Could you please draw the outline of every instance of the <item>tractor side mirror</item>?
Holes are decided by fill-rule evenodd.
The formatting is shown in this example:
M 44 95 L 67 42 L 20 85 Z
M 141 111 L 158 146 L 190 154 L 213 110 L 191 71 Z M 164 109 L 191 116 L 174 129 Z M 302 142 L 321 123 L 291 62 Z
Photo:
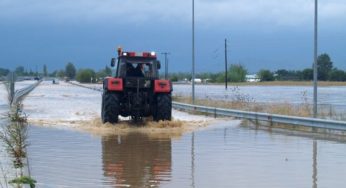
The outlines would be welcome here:
M 117 59 L 113 58 L 111 60 L 111 67 L 114 67 L 115 66 L 116 60 Z
M 161 68 L 161 64 L 160 61 L 157 61 L 157 69 L 159 70 Z

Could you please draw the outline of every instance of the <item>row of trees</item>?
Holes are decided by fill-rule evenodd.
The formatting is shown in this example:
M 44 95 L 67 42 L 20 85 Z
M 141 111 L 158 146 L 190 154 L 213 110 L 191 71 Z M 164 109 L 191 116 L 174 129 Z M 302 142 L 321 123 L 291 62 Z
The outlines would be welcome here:
M 22 66 L 20 66 L 16 67 L 15 71 L 13 71 L 17 74 L 15 75 L 22 76 L 41 76 L 41 75 L 46 77 L 46 76 L 54 76 L 50 74 L 50 75 L 48 73 L 47 67 L 45 64 L 43 67 L 43 73 L 38 73 L 38 71 L 35 71 L 35 72 L 30 69 L 29 71 L 27 70 Z M 9 75 L 7 74 L 11 71 L 8 69 L 0 68 L 0 76 L 4 76 Z
M 268 70 L 263 70 L 259 71 L 258 75 L 261 81 L 285 80 L 302 81 L 308 81 L 313 80 L 313 69 L 311 68 L 307 68 L 301 71 L 299 69 L 298 71 L 281 69 L 274 72 L 272 72 Z M 328 54 L 323 54 L 319 56 L 317 60 L 317 64 L 318 80 L 323 81 L 346 81 L 346 72 L 335 67 L 334 67 L 330 57 Z
M 43 66 L 43 73 L 40 74 L 31 70 L 27 72 L 22 65 L 15 69 L 15 73 L 19 76 L 47 76 L 74 79 L 81 82 L 96 82 L 103 78 L 112 74 L 111 69 L 107 66 L 103 69 L 96 71 L 92 69 L 81 69 L 77 70 L 73 63 L 69 62 L 65 67 L 65 69 L 55 71 L 49 74 L 46 65 Z M 257 77 L 262 81 L 275 81 L 273 80 L 285 81 L 289 80 L 296 81 L 309 81 L 313 79 L 313 68 L 307 68 L 302 70 L 290 70 L 280 69 L 276 71 L 265 70 L 261 70 L 257 73 Z M 317 63 L 318 67 L 318 80 L 323 81 L 346 81 L 346 72 L 335 67 L 333 67 L 333 63 L 328 54 L 323 54 L 318 57 Z M 248 73 L 247 69 L 243 65 L 237 64 L 232 64 L 228 70 L 228 75 L 227 80 L 230 82 L 242 82 L 246 81 L 246 76 Z M 225 81 L 225 72 L 220 72 L 218 73 L 197 73 L 195 77 L 206 80 L 213 83 L 220 83 Z M 191 73 L 170 73 L 169 78 L 173 81 L 178 81 L 186 79 L 191 80 Z M 0 68 L 0 76 L 4 76 L 8 74 L 9 70 Z
M 230 82 L 245 82 L 246 80 L 246 76 L 248 72 L 246 68 L 242 65 L 238 64 L 232 64 L 228 70 L 228 74 L 227 79 Z M 225 80 L 225 74 L 224 72 L 220 72 L 218 73 L 197 73 L 195 77 L 200 79 L 207 80 L 212 83 L 217 83 L 224 82 Z M 169 74 L 169 76 L 172 81 L 177 81 L 185 79 L 191 80 L 192 78 L 191 74 L 189 73 L 173 73 Z
M 98 71 L 94 71 L 93 69 L 81 69 L 77 70 L 74 64 L 70 62 L 68 63 L 67 63 L 64 69 L 54 71 L 50 73 L 49 74 L 48 69 L 46 65 L 43 66 L 42 71 L 40 74 L 38 71 L 34 72 L 31 70 L 27 70 L 22 66 L 18 66 L 15 70 L 16 75 L 19 76 L 42 77 L 58 77 L 67 79 L 71 80 L 76 79 L 77 81 L 90 83 L 91 82 L 96 82 L 107 76 L 111 76 L 112 72 L 111 68 L 107 66 L 105 68 Z M 2 76 L 6 76 L 11 71 L 8 69 L 0 68 L 0 77 Z
M 276 71 L 272 71 L 265 69 L 261 70 L 257 73 L 257 77 L 262 81 L 272 81 L 276 80 L 283 81 L 309 81 L 313 80 L 313 68 L 307 68 L 302 70 L 292 70 L 280 69 Z M 346 81 L 346 72 L 337 68 L 333 66 L 331 59 L 328 54 L 323 54 L 318 57 L 317 64 L 318 76 L 318 80 L 323 81 Z M 248 72 L 244 66 L 238 64 L 234 65 L 231 65 L 228 71 L 228 81 L 233 82 L 242 82 L 246 81 L 246 75 Z M 225 78 L 225 72 L 220 72 L 218 73 L 200 73 L 196 74 L 196 78 L 207 79 L 211 82 L 215 82 L 217 83 L 224 82 Z M 177 81 L 185 79 L 191 80 L 191 73 L 171 73 L 170 77 L 172 81 Z
M 84 69 L 79 69 L 77 72 L 77 70 L 73 63 L 68 63 L 65 67 L 65 69 L 63 70 L 55 71 L 56 76 L 62 78 L 64 77 L 68 79 L 75 79 L 80 82 L 83 83 L 93 83 L 97 82 L 107 76 L 111 76 L 112 72 L 111 68 L 107 66 L 105 68 L 98 71 L 97 72 L 92 69 L 88 68 Z

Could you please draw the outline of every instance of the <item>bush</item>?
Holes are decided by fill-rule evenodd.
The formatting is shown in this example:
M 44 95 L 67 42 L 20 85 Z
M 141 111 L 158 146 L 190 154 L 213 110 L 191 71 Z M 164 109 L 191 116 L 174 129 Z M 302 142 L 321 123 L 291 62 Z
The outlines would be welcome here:
M 333 70 L 329 72 L 328 76 L 330 81 L 346 81 L 346 73 L 342 70 L 341 70 L 334 68 Z
M 234 65 L 232 64 L 229 70 L 229 81 L 234 82 L 245 82 L 246 78 L 247 71 L 242 65 L 238 64 L 239 65 Z
M 257 75 L 258 75 L 258 78 L 259 76 L 261 82 L 264 81 L 274 81 L 274 75 L 271 71 L 267 70 L 260 70 Z
M 91 69 L 82 69 L 78 71 L 76 78 L 76 80 L 80 82 L 81 83 L 95 83 L 96 81 L 95 76 L 95 72 Z

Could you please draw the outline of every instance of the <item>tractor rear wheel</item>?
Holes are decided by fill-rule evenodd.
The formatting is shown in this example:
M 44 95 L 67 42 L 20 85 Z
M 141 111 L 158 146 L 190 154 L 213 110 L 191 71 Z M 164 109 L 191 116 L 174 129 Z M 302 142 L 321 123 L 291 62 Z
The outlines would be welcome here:
M 158 121 L 163 120 L 171 120 L 172 109 L 172 105 L 171 96 L 170 94 L 158 94 L 156 100 L 157 104 L 156 105 L 156 111 L 154 116 L 154 120 Z
M 101 112 L 102 122 L 105 123 L 107 122 L 112 123 L 117 123 L 118 121 L 119 111 L 120 105 L 119 101 L 119 97 L 116 93 L 110 92 L 104 92 L 102 98 L 102 108 Z

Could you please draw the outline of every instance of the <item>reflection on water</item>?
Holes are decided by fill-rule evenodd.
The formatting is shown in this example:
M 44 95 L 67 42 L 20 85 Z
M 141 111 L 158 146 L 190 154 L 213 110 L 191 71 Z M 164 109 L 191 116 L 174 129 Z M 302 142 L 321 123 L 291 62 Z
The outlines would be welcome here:
M 115 186 L 122 186 L 120 185 L 135 187 L 158 187 L 162 181 L 169 181 L 171 178 L 171 139 L 158 139 L 150 138 L 148 135 L 139 133 L 132 133 L 124 136 L 112 136 L 102 137 L 102 158 L 104 175 L 112 179 Z
M 313 188 L 317 188 L 317 142 L 315 139 L 313 142 L 313 177 L 312 175 L 313 179 Z

